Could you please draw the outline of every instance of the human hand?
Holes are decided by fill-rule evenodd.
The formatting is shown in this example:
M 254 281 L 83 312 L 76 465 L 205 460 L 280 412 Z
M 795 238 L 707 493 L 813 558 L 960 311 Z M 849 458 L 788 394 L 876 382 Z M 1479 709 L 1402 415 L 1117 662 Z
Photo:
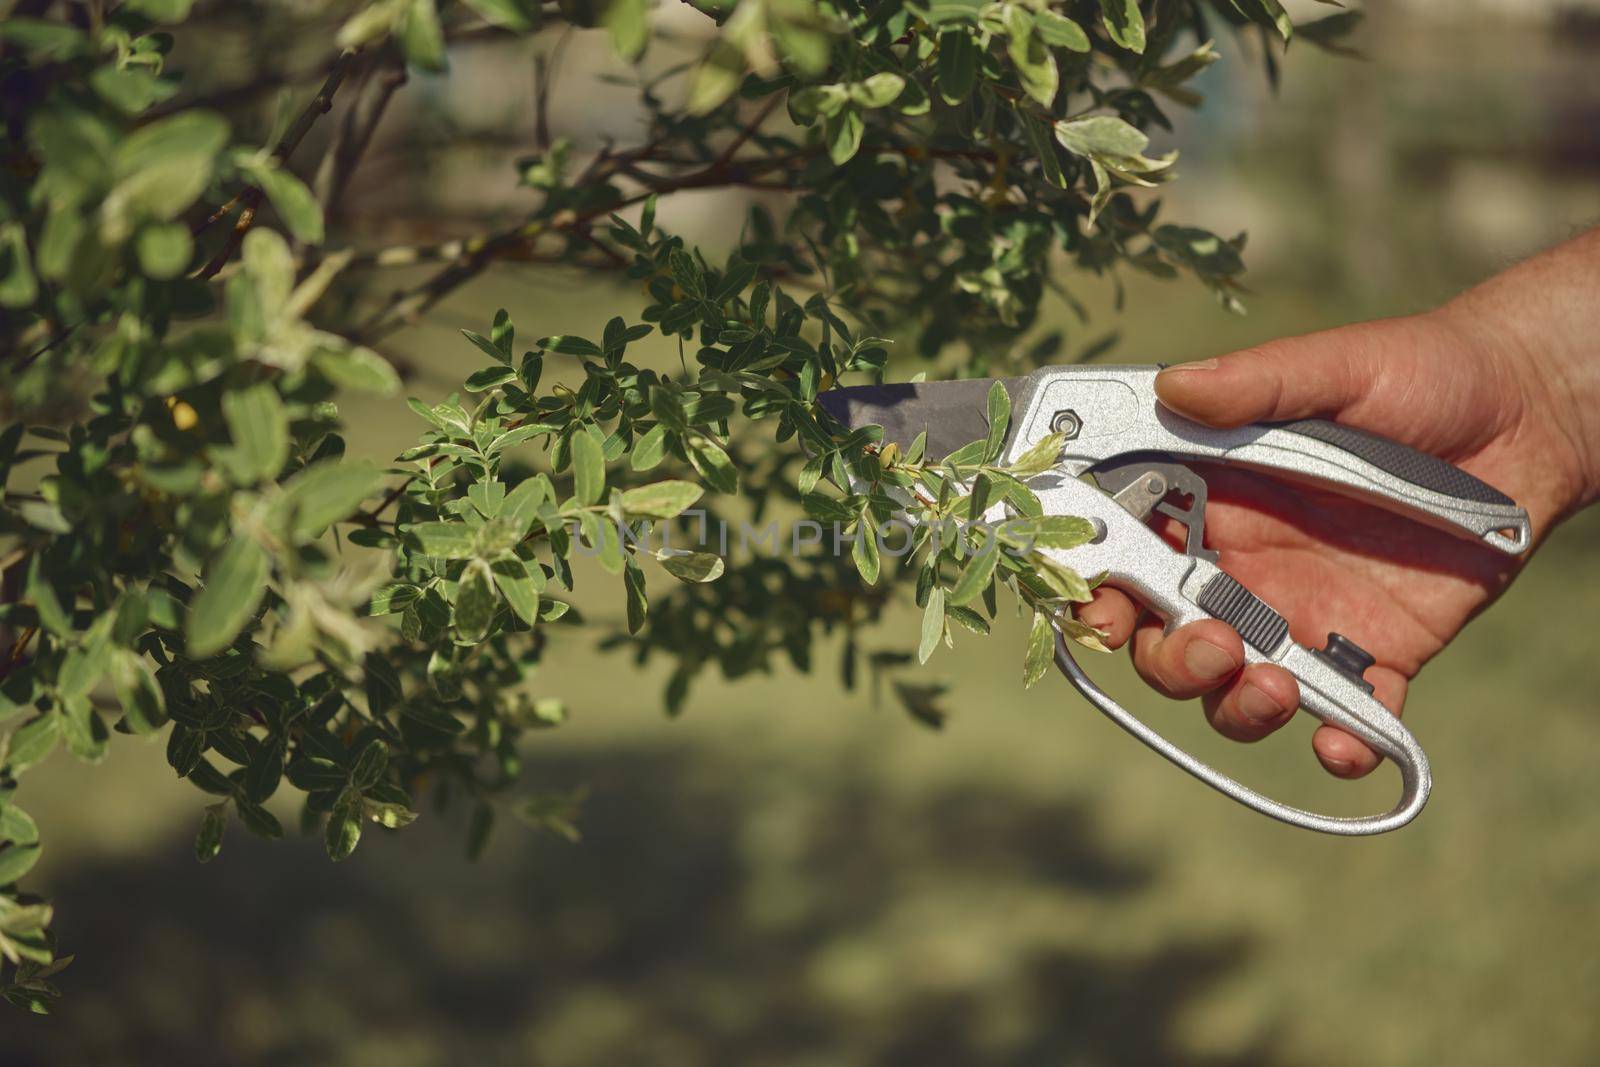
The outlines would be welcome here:
M 1217 427 L 1318 416 L 1372 431 L 1453 462 L 1514 498 L 1531 516 L 1536 545 L 1557 521 L 1593 497 L 1600 452 L 1581 411 L 1600 398 L 1600 357 L 1587 348 L 1531 339 L 1505 326 L 1506 293 L 1498 290 L 1516 271 L 1434 313 L 1357 325 L 1269 344 L 1213 360 L 1170 368 L 1156 379 L 1161 402 L 1185 416 Z M 1203 469 L 1209 485 L 1206 543 L 1220 552 L 1220 565 L 1286 617 L 1297 642 L 1318 648 L 1332 631 L 1341 632 L 1379 658 L 1366 675 L 1378 699 L 1399 715 L 1411 677 L 1507 586 L 1524 562 L 1344 495 L 1281 483 L 1259 473 L 1213 466 Z M 1108 633 L 1112 648 L 1131 641 L 1135 667 L 1150 685 L 1173 699 L 1202 696 L 1206 717 L 1219 732 L 1238 741 L 1257 741 L 1286 723 L 1299 704 L 1294 675 L 1271 663 L 1244 668 L 1242 639 L 1221 620 L 1201 621 L 1164 634 L 1161 619 L 1145 614 L 1122 592 L 1102 587 L 1079 618 Z M 1313 749 L 1328 772 L 1349 779 L 1370 773 L 1380 757 L 1355 737 L 1324 724 L 1314 734 Z M 1600 272 L 1600 255 L 1583 262 Z

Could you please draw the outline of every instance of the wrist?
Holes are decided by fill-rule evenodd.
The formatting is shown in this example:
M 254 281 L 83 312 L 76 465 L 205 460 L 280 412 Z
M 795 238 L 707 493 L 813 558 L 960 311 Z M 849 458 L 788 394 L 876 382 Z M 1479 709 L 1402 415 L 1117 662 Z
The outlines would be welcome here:
M 1547 472 L 1556 520 L 1600 500 L 1600 342 L 1600 304 L 1593 296 L 1600 288 L 1600 231 L 1593 231 L 1522 264 L 1465 293 L 1432 314 L 1463 338 L 1474 360 L 1495 380 L 1500 393 L 1516 412 L 1514 435 L 1528 446 L 1529 469 Z

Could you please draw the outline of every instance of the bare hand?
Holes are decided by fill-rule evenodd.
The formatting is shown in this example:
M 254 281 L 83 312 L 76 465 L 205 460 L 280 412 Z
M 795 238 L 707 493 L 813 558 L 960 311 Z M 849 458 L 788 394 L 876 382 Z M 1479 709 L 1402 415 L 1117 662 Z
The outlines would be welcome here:
M 1504 288 L 1535 261 L 1432 314 L 1368 323 L 1292 339 L 1165 371 L 1157 380 L 1158 396 L 1171 409 L 1213 426 L 1320 416 L 1378 433 L 1453 462 L 1516 499 L 1531 515 L 1536 544 L 1556 522 L 1588 499 L 1596 460 L 1582 418 L 1569 416 L 1600 374 L 1600 356 L 1579 345 L 1575 364 L 1563 363 L 1563 345 L 1524 345 L 1522 334 L 1496 326 Z M 1505 588 L 1524 562 L 1348 497 L 1275 481 L 1255 472 L 1208 467 L 1207 545 L 1220 551 L 1220 565 L 1283 614 L 1298 642 L 1318 648 L 1332 630 L 1345 634 L 1379 658 L 1366 675 L 1379 699 L 1398 715 L 1411 677 Z M 1222 621 L 1204 620 L 1164 634 L 1162 623 L 1120 592 L 1104 588 L 1079 612 L 1082 620 L 1109 633 L 1113 648 L 1131 641 L 1134 664 L 1147 683 L 1173 699 L 1202 696 L 1206 716 L 1218 731 L 1235 740 L 1255 741 L 1285 724 L 1299 704 L 1294 676 L 1274 664 L 1244 665 L 1242 639 Z M 1380 758 L 1357 738 L 1323 725 L 1312 739 L 1316 755 L 1329 772 L 1349 779 L 1370 773 Z M 1600 275 L 1600 240 L 1592 233 L 1579 267 Z

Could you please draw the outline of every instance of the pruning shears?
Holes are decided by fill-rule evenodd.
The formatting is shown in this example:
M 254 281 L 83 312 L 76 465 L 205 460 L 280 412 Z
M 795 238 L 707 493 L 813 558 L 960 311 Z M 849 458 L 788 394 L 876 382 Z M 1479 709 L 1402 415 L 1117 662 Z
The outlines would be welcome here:
M 1287 620 L 1219 566 L 1217 553 L 1204 547 L 1207 482 L 1189 463 L 1198 461 L 1264 471 L 1353 495 L 1512 556 L 1525 552 L 1533 540 L 1528 514 L 1505 494 L 1446 461 L 1380 436 L 1327 420 L 1310 419 L 1215 429 L 1184 418 L 1158 404 L 1153 382 L 1160 366 L 1047 367 L 1025 377 L 998 379 L 1009 395 L 1013 413 L 1001 457 L 1009 464 L 1050 434 L 1063 435 L 1062 451 L 1053 469 L 1029 481 L 1047 515 L 1079 516 L 1094 525 L 1094 540 L 1071 549 L 1039 548 L 1060 564 L 1129 592 L 1173 628 L 1213 616 L 1230 624 L 1244 640 L 1246 662 L 1275 662 L 1298 678 L 1302 707 L 1318 719 L 1351 733 L 1398 764 L 1402 780 L 1402 798 L 1388 813 L 1355 818 L 1324 815 L 1277 802 L 1206 764 L 1146 725 L 1097 686 L 1077 663 L 1064 636 L 1056 634 L 1055 663 L 1086 699 L 1123 729 L 1183 770 L 1257 812 L 1295 826 L 1339 835 L 1371 835 L 1402 827 L 1420 812 L 1432 787 L 1428 758 L 1409 730 L 1375 698 L 1364 673 L 1376 659 L 1345 636 L 1330 632 L 1322 649 L 1294 642 Z M 827 391 L 819 398 L 824 411 L 849 429 L 880 425 L 888 442 L 906 449 L 924 432 L 926 455 L 940 457 L 988 434 L 985 400 L 996 379 L 853 387 Z M 1155 514 L 1170 517 L 1185 526 L 1184 548 L 1173 548 L 1148 522 Z M 1007 518 L 1003 501 L 984 514 L 988 523 Z

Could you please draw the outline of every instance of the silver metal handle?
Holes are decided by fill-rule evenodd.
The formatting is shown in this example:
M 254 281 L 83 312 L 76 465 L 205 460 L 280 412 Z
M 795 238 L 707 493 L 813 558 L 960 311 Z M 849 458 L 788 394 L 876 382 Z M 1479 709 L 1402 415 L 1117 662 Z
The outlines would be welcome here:
M 1129 733 L 1184 771 L 1251 809 L 1283 822 L 1308 829 L 1348 836 L 1382 833 L 1405 825 L 1421 811 L 1432 787 L 1428 757 L 1406 727 L 1369 692 L 1359 673 L 1293 641 L 1284 618 L 1212 563 L 1174 551 L 1160 535 L 1100 491 L 1076 479 L 1063 479 L 1039 492 L 1046 514 L 1077 514 L 1093 520 L 1102 530 L 1094 541 L 1069 550 L 1044 550 L 1082 574 L 1105 574 L 1107 583 L 1129 592 L 1163 618 L 1169 630 L 1201 619 L 1219 618 L 1241 632 L 1247 663 L 1276 663 L 1298 679 L 1302 708 L 1323 722 L 1349 732 L 1398 764 L 1402 779 L 1402 798 L 1387 813 L 1351 819 L 1314 813 L 1275 801 L 1231 778 L 1171 743 L 1106 694 L 1086 675 L 1058 635 L 1056 664 L 1087 700 Z
M 1532 540 L 1529 515 L 1505 494 L 1450 463 L 1374 434 L 1317 418 L 1221 429 L 1198 424 L 1162 406 L 1155 393 L 1156 366 L 1096 366 L 1042 369 L 1017 386 L 1025 412 L 1008 448 L 1011 458 L 1022 454 L 1069 413 L 1074 431 L 1063 452 L 1063 470 L 1076 476 L 1109 459 L 1140 453 L 1158 453 L 1260 469 L 1346 493 L 1513 555 L 1527 550 Z
M 1099 688 L 1071 654 L 1066 641 L 1058 633 L 1055 660 L 1059 669 L 1086 699 L 1121 728 L 1180 769 L 1236 801 L 1264 815 L 1287 824 L 1334 835 L 1363 836 L 1384 833 L 1406 825 L 1423 809 L 1431 789 L 1431 770 L 1426 756 L 1411 734 L 1379 704 L 1394 726 L 1371 730 L 1372 714 L 1357 715 L 1331 701 L 1323 694 L 1301 682 L 1302 706 L 1317 718 L 1352 732 L 1393 759 L 1402 775 L 1402 796 L 1388 813 L 1362 817 L 1329 816 L 1288 805 L 1272 799 L 1207 764 L 1165 738 Z

